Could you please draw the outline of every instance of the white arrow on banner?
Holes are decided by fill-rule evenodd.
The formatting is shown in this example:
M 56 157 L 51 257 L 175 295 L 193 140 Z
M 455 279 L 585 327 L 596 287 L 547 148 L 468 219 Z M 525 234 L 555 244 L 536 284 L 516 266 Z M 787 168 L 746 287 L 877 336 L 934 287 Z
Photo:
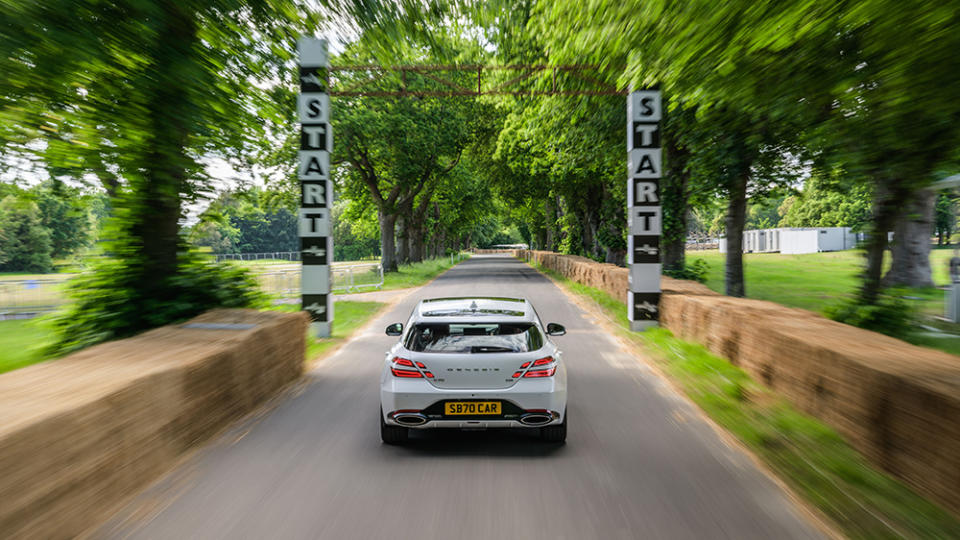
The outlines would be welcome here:
M 323 86 L 323 81 L 314 73 L 308 74 L 310 75 L 300 77 L 304 83 L 311 83 L 318 86 Z
M 305 307 L 306 310 L 317 314 L 322 314 L 326 313 L 326 306 L 321 305 L 315 302 L 310 305 Z
M 656 313 L 658 310 L 657 306 L 646 301 L 635 305 L 642 310 L 652 313 Z

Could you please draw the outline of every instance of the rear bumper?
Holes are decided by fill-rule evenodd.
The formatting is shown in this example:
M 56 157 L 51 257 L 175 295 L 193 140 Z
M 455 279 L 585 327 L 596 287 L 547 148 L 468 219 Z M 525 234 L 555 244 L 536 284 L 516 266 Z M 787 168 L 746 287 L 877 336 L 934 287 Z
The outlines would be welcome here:
M 533 428 L 562 423 L 566 407 L 567 391 L 565 381 L 561 378 L 549 378 L 518 381 L 512 388 L 492 390 L 461 390 L 439 389 L 421 379 L 399 379 L 388 377 L 381 387 L 381 405 L 384 421 L 388 424 L 422 429 L 431 428 L 475 429 L 494 428 Z M 498 401 L 502 402 L 502 414 L 497 416 L 481 415 L 463 417 L 447 416 L 443 414 L 443 401 Z M 551 417 L 550 421 L 532 425 L 522 423 L 520 418 L 532 411 L 544 412 Z M 414 425 L 398 422 L 394 419 L 399 410 L 404 414 L 419 414 L 423 416 L 424 424 Z

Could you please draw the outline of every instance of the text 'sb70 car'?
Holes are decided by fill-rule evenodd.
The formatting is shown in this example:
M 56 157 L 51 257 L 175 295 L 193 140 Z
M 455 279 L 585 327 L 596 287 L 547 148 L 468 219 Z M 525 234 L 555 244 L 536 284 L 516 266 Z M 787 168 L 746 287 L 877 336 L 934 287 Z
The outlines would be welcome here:
M 566 370 L 559 350 L 549 338 L 565 334 L 564 326 L 552 323 L 544 328 L 532 305 L 525 299 L 472 297 L 422 300 L 416 307 L 406 325 L 396 323 L 387 327 L 386 334 L 401 337 L 387 354 L 381 377 L 381 438 L 385 443 L 396 444 L 405 441 L 410 429 L 443 428 L 476 429 L 501 427 L 540 430 L 541 438 L 553 442 L 563 442 L 566 437 Z

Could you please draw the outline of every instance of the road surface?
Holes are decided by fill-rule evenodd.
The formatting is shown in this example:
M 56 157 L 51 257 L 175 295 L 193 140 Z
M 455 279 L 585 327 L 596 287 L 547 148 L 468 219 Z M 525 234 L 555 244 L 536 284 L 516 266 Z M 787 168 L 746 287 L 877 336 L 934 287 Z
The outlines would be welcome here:
M 698 412 L 640 360 L 624 350 L 546 278 L 519 261 L 501 256 L 475 256 L 399 302 L 360 336 L 309 373 L 303 386 L 260 417 L 240 423 L 138 497 L 92 535 L 97 538 L 197 539 L 351 539 L 469 539 L 770 538 L 820 538 L 822 534 L 788 496 L 739 449 L 728 446 Z M 569 333 L 557 339 L 569 368 L 569 435 L 565 446 L 542 444 L 533 434 L 502 431 L 421 433 L 402 448 L 382 445 L 378 434 L 378 380 L 383 355 L 394 339 L 381 332 L 389 322 L 405 321 L 417 300 L 429 297 L 466 295 L 527 296 L 545 321 L 565 324 Z

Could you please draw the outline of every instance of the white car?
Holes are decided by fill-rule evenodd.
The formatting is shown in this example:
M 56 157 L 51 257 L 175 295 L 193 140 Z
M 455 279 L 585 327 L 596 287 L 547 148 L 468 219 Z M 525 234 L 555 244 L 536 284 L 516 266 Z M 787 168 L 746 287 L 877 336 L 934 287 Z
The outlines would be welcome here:
M 406 440 L 410 429 L 445 428 L 470 429 L 501 428 L 539 429 L 541 438 L 550 442 L 565 442 L 567 427 L 566 409 L 567 377 L 560 351 L 548 337 L 566 334 L 563 325 L 552 323 L 544 328 L 533 306 L 526 299 L 483 297 L 429 299 L 419 302 L 406 324 L 396 323 L 386 327 L 387 335 L 401 337 L 387 353 L 382 371 L 380 425 L 382 442 L 398 445 Z

